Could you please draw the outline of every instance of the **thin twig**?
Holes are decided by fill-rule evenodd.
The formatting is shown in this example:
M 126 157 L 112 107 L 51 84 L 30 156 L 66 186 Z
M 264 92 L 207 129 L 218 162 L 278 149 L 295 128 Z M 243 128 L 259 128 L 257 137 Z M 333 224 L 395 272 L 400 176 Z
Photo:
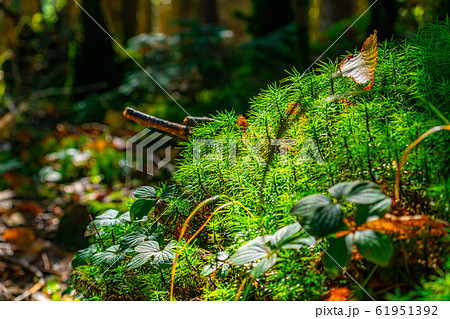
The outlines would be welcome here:
M 97 234 L 98 236 L 103 249 L 104 250 L 105 250 L 105 246 L 98 230 L 98 228 L 97 228 L 91 215 L 89 215 L 89 217 Z

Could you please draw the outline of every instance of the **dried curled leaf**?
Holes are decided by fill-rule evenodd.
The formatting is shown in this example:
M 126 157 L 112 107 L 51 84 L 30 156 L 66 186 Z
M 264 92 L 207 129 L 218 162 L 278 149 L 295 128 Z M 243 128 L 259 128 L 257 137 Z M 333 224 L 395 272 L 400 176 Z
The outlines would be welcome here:
M 377 31 L 375 30 L 373 34 L 366 39 L 359 54 L 349 55 L 340 63 L 338 75 L 339 74 L 346 77 L 352 78 L 356 82 L 360 84 L 364 84 L 370 82 L 369 86 L 364 87 L 365 90 L 371 90 L 373 86 L 374 79 L 374 75 L 377 63 L 378 57 L 378 52 Z
M 327 299 L 326 297 L 325 301 L 348 301 L 351 294 L 351 290 L 349 288 L 345 287 L 340 287 L 338 288 L 332 288 L 326 295 Z
M 249 125 L 246 118 L 242 115 L 239 115 L 237 122 L 237 125 L 242 129 L 240 130 L 245 131 L 248 127 Z
M 395 235 L 399 239 L 406 239 L 420 236 L 426 229 L 427 233 L 427 236 L 440 237 L 446 235 L 447 233 L 445 229 L 448 224 L 444 221 L 433 219 L 428 215 L 403 216 L 399 217 L 390 214 L 386 214 L 384 218 L 373 220 L 362 225 L 359 229 L 371 230 L 382 233 Z

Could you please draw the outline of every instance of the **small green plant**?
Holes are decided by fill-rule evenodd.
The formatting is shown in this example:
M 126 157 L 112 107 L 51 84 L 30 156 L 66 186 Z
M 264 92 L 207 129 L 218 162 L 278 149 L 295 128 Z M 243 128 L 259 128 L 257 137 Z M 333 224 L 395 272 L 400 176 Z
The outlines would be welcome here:
M 378 185 L 372 182 L 360 181 L 352 181 L 338 184 L 328 189 L 328 192 L 333 198 L 320 194 L 311 195 L 304 198 L 294 205 L 292 214 L 304 219 L 303 224 L 307 232 L 311 235 L 319 237 L 326 237 L 341 232 L 339 237 L 330 239 L 330 246 L 323 256 L 323 263 L 326 269 L 331 275 L 336 276 L 342 268 L 346 266 L 351 259 L 355 245 L 365 259 L 380 266 L 387 267 L 394 251 L 392 244 L 386 235 L 370 230 L 358 230 L 358 227 L 368 221 L 382 217 L 391 208 L 391 199 L 386 196 Z M 353 222 L 344 223 L 345 207 L 348 218 L 353 218 Z M 353 203 L 357 208 L 352 209 Z
M 277 261 L 277 252 L 283 249 L 298 249 L 304 246 L 310 246 L 315 244 L 315 239 L 313 238 L 301 237 L 305 236 L 299 233 L 301 228 L 299 224 L 293 223 L 278 230 L 272 235 L 259 236 L 238 249 L 236 253 L 230 258 L 230 263 L 233 265 L 239 266 L 259 260 L 258 264 L 251 270 L 251 277 L 254 279 L 258 277 L 274 266 Z
M 178 191 L 176 185 L 169 185 L 164 187 L 158 192 L 154 187 L 148 186 L 143 186 L 136 189 L 133 194 L 137 199 L 133 204 L 130 209 L 130 216 L 131 220 L 136 221 L 143 221 L 148 220 L 148 215 L 150 211 L 153 207 L 160 207 L 165 205 L 168 200 L 173 199 L 177 197 Z

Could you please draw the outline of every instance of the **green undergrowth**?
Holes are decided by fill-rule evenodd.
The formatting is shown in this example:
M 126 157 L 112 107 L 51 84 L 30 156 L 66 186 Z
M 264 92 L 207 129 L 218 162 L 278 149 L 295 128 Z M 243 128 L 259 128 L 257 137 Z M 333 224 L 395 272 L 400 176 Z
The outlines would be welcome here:
M 190 140 L 181 144 L 182 150 L 173 181 L 178 191 L 176 196 L 164 196 L 165 185 L 154 193 L 137 199 L 146 209 L 143 214 L 131 206 L 131 215 L 119 214 L 112 219 L 120 221 L 97 225 L 100 230 L 93 233 L 97 243 L 74 267 L 73 286 L 81 298 L 93 300 L 166 300 L 170 299 L 171 269 L 175 254 L 206 221 L 206 227 L 190 242 L 177 259 L 173 295 L 174 300 L 317 300 L 326 298 L 332 288 L 347 287 L 351 292 L 350 298 L 366 300 L 372 296 L 376 299 L 397 298 L 411 293 L 421 285 L 433 288 L 433 282 L 449 282 L 443 257 L 448 246 L 439 242 L 439 251 L 433 250 L 432 243 L 421 252 L 413 252 L 416 239 L 400 240 L 394 236 L 386 238 L 393 246 L 393 259 L 381 262 L 361 252 L 363 259 L 354 256 L 345 269 L 358 283 L 341 271 L 331 274 L 325 270 L 321 260 L 323 252 L 335 238 L 330 232 L 317 237 L 317 243 L 300 245 L 294 249 L 277 249 L 277 261 L 256 275 L 251 261 L 241 266 L 233 266 L 230 257 L 244 244 L 260 236 L 270 235 L 298 219 L 290 211 L 299 200 L 315 193 L 325 194 L 330 187 L 339 183 L 360 180 L 371 181 L 389 197 L 394 198 L 395 175 L 405 149 L 422 134 L 432 127 L 449 124 L 450 33 L 448 21 L 428 25 L 407 41 L 379 43 L 379 58 L 372 91 L 368 91 L 348 78 L 329 79 L 338 66 L 334 61 L 322 62 L 304 75 L 293 69 L 285 80 L 270 86 L 251 100 L 251 110 L 247 115 L 248 127 L 237 124 L 238 115 L 230 111 L 216 115 L 218 121 L 196 127 Z M 395 216 L 426 214 L 449 222 L 450 156 L 450 132 L 442 131 L 429 136 L 411 152 L 401 173 L 400 202 L 387 210 Z M 158 242 L 161 250 L 173 240 L 178 240 L 183 223 L 199 204 L 214 196 L 218 196 L 202 206 L 191 220 L 181 241 L 160 261 L 153 251 L 143 265 L 133 268 L 140 245 L 121 245 L 125 236 L 140 229 L 146 234 L 142 242 Z M 96 261 L 93 256 L 115 245 L 113 260 Z M 352 218 L 353 203 L 342 205 L 343 216 Z M 273 145 L 275 139 L 288 139 L 295 142 L 287 146 Z M 199 143 L 201 139 L 215 139 L 210 146 Z M 245 143 L 252 145 L 260 156 L 255 156 Z M 309 238 L 301 229 L 298 237 Z M 432 257 L 435 265 L 429 268 L 428 261 Z M 434 294 L 424 294 L 431 300 Z

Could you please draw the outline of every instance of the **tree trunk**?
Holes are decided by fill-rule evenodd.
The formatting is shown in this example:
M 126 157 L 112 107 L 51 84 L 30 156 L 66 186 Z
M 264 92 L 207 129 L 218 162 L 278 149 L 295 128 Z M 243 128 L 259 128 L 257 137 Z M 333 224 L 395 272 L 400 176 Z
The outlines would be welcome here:
M 217 25 L 218 23 L 217 4 L 216 0 L 200 0 L 200 22 L 203 24 L 212 24 Z
M 80 12 L 83 28 L 83 40 L 77 50 L 75 61 L 75 73 L 74 86 L 84 86 L 103 83 L 105 88 L 110 88 L 119 84 L 121 80 L 118 66 L 115 60 L 115 52 L 110 39 L 106 33 L 88 16 L 84 12 Z M 83 5 L 84 9 L 107 31 L 107 27 L 100 6 L 100 0 L 84 0 Z M 84 96 L 77 96 L 78 99 Z
M 138 0 L 122 0 L 122 7 L 123 15 L 122 19 L 124 43 L 125 43 L 131 38 L 136 35 L 137 23 L 137 10 Z
M 302 68 L 304 69 L 308 67 L 310 62 L 309 49 L 309 0 L 294 0 L 293 5 L 295 13 L 296 24 L 297 28 L 297 55 Z
M 395 0 L 379 0 L 371 9 L 372 13 L 372 17 L 368 33 L 374 32 L 372 30 L 377 30 L 378 38 L 380 42 L 390 38 L 395 35 L 394 27 L 399 9 L 399 7 Z

